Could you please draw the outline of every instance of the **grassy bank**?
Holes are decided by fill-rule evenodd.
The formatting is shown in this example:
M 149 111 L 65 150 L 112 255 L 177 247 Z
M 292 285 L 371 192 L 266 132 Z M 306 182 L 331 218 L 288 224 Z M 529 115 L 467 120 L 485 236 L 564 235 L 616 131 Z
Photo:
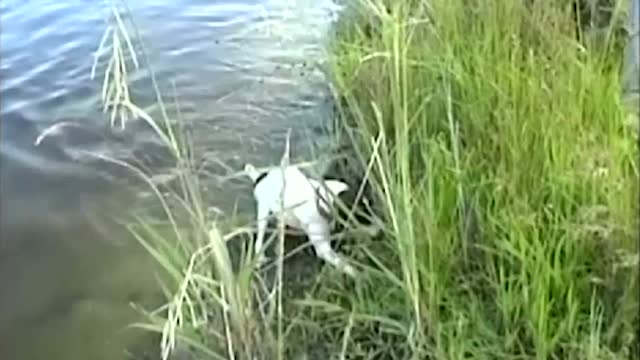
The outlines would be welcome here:
M 290 294 L 287 290 L 287 263 L 279 256 L 276 277 L 257 271 L 249 253 L 234 267 L 229 246 L 250 238 L 244 229 L 208 218 L 192 154 L 178 131 L 166 135 L 181 171 L 171 200 L 162 200 L 168 220 L 159 226 L 143 219 L 130 228 L 166 270 L 167 305 L 149 314 L 150 323 L 140 326 L 162 333 L 162 356 L 168 359 L 177 347 L 199 359 L 299 358 L 386 359 L 622 359 L 637 354 L 638 311 L 637 202 L 638 167 L 634 133 L 621 100 L 619 72 L 621 56 L 614 31 L 605 31 L 595 38 L 577 39 L 570 2 L 497 0 L 491 2 L 371 0 L 341 25 L 334 47 L 332 69 L 341 103 L 338 127 L 356 153 L 348 167 L 367 170 L 375 205 L 384 224 L 383 235 L 376 239 L 351 237 L 344 248 L 361 264 L 362 276 L 356 280 L 344 279 L 327 267 L 310 288 Z M 163 112 L 165 125 L 174 115 Z M 135 116 L 145 115 L 130 106 Z
M 386 282 L 375 282 L 366 287 L 366 296 L 340 292 L 357 310 L 399 322 L 393 345 L 387 339 L 385 354 L 440 359 L 475 358 L 599 359 L 637 356 L 638 327 L 637 220 L 638 168 L 635 143 L 637 136 L 628 125 L 627 110 L 621 105 L 619 71 L 621 56 L 614 26 L 601 32 L 599 38 L 578 38 L 570 2 L 536 1 L 451 2 L 442 0 L 398 2 L 373 1 L 365 3 L 358 21 L 346 24 L 339 33 L 333 70 L 344 105 L 343 121 L 365 159 L 373 159 L 372 183 L 384 210 L 387 238 L 398 260 Z M 349 352 L 360 349 L 363 356 L 385 343 L 381 330 L 369 334 L 366 322 L 350 330 L 364 337 L 348 341 Z M 614 19 L 628 6 L 622 1 L 613 12 Z

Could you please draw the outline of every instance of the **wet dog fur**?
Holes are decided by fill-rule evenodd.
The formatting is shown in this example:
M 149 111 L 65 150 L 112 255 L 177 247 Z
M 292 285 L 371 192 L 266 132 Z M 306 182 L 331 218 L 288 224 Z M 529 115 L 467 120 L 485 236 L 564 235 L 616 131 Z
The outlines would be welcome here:
M 263 251 L 264 239 L 269 221 L 274 215 L 282 214 L 282 219 L 287 226 L 301 230 L 305 233 L 315 250 L 316 255 L 350 276 L 355 276 L 356 271 L 345 259 L 331 247 L 331 220 L 336 199 L 342 194 L 346 193 L 349 187 L 345 182 L 328 179 L 318 180 L 308 177 L 297 167 L 293 165 L 261 172 L 248 163 L 245 167 L 245 173 L 251 178 L 254 183 L 253 193 L 256 203 L 257 232 L 254 250 L 260 259 L 264 259 Z

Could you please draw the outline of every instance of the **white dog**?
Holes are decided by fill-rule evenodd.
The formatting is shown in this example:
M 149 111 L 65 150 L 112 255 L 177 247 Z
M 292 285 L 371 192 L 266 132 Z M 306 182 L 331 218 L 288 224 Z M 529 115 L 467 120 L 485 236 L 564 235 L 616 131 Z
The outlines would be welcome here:
M 252 165 L 246 164 L 244 171 L 254 182 L 253 193 L 256 201 L 257 213 L 257 235 L 255 247 L 255 251 L 259 259 L 263 259 L 261 254 L 265 233 L 269 218 L 273 214 L 279 214 L 284 210 L 282 219 L 287 226 L 303 230 L 314 247 L 316 255 L 351 276 L 355 276 L 355 270 L 332 249 L 330 242 L 330 224 L 326 214 L 330 213 L 333 202 L 340 193 L 348 189 L 348 185 L 340 181 L 334 180 L 318 181 L 307 177 L 295 166 L 290 165 L 283 168 L 276 168 L 263 172 L 258 172 Z

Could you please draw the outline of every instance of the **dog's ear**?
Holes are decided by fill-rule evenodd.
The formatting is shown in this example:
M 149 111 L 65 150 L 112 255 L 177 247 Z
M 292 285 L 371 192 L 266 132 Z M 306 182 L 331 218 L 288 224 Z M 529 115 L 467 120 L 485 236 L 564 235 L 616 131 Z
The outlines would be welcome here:
M 345 183 L 341 181 L 335 180 L 325 180 L 324 183 L 334 198 L 335 197 L 336 197 L 341 193 L 347 190 L 348 190 L 349 186 Z

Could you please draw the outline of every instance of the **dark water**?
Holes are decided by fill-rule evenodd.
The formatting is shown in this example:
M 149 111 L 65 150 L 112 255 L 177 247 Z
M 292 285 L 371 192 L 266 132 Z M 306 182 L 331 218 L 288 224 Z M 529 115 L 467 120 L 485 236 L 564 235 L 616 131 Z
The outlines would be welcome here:
M 82 155 L 84 151 L 125 160 L 151 154 L 162 158 L 158 139 L 141 123 L 132 123 L 116 136 L 110 133 L 100 107 L 100 90 L 106 60 L 99 62 L 97 79 L 89 77 L 93 58 L 106 24 L 108 8 L 103 1 L 3 0 L 0 4 L 0 135 L 0 360 L 125 359 L 124 349 L 143 345 L 142 336 L 123 329 L 137 318 L 129 303 L 152 303 L 158 294 L 149 258 L 116 223 L 133 206 L 140 189 L 124 189 L 121 180 L 129 175 L 124 169 Z M 174 83 L 183 117 L 192 128 L 198 157 L 224 162 L 229 168 L 212 166 L 209 198 L 211 205 L 228 211 L 238 200 L 244 209 L 252 205 L 244 182 L 217 183 L 216 176 L 239 170 L 245 161 L 264 166 L 280 158 L 287 127 L 294 129 L 293 157 L 311 157 L 311 145 L 322 148 L 327 140 L 320 131 L 330 115 L 330 98 L 323 70 L 324 44 L 337 8 L 330 0 L 274 0 L 270 1 L 136 0 L 129 4 L 164 96 L 172 96 Z M 130 69 L 132 99 L 155 116 L 159 115 L 148 71 L 144 64 L 139 70 Z M 34 146 L 34 141 L 42 130 L 64 120 L 76 124 Z M 155 170 L 168 172 L 166 163 Z

